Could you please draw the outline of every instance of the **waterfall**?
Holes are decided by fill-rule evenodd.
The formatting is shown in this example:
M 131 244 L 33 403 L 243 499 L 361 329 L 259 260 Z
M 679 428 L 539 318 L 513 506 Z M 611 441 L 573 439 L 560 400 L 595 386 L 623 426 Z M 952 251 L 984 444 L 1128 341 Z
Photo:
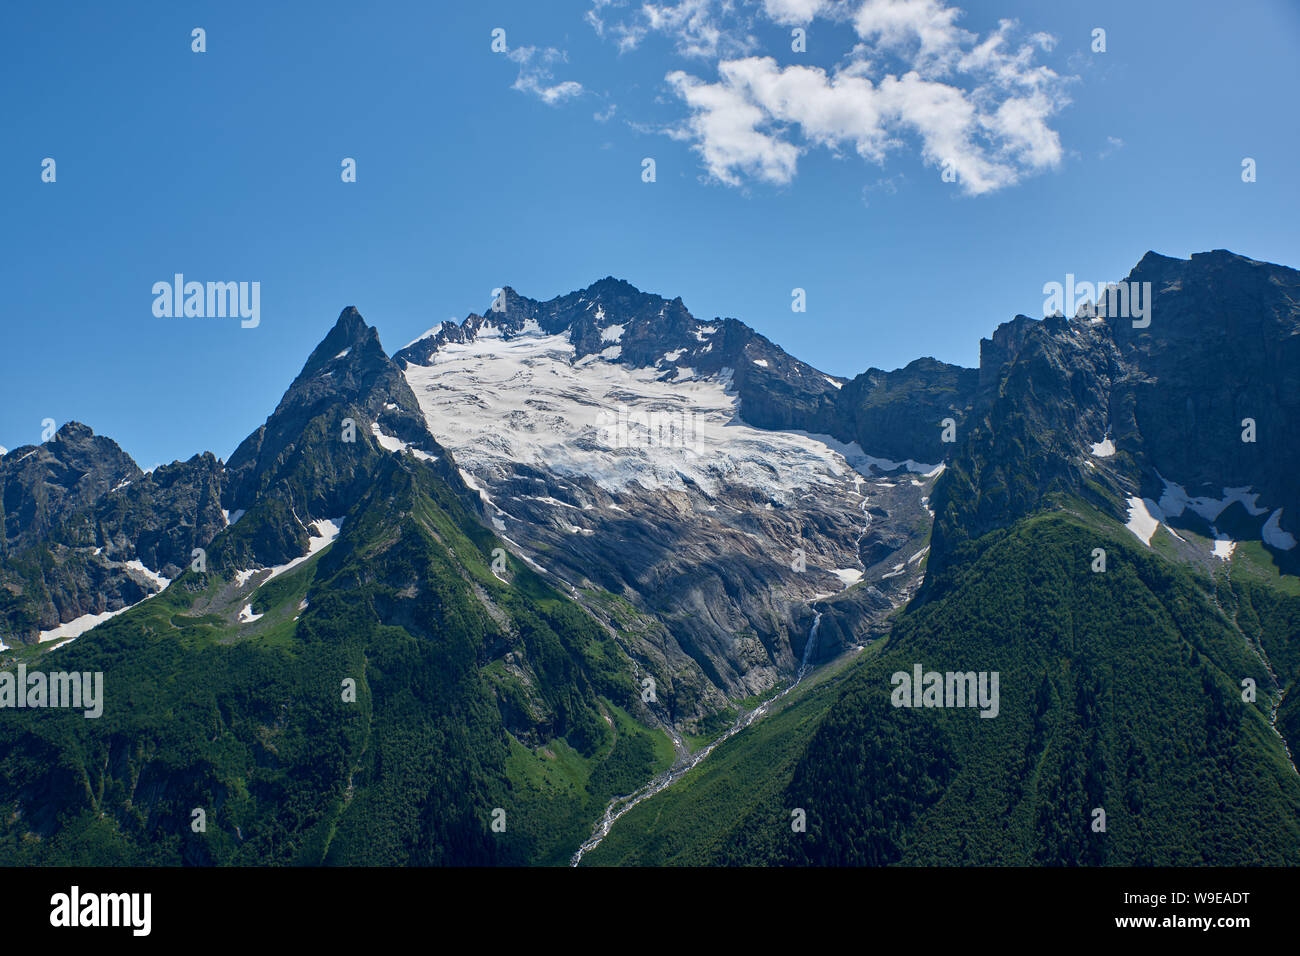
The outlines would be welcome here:
M 796 678 L 796 683 L 802 680 L 808 670 L 811 657 L 817 643 L 817 636 L 823 612 L 815 611 L 815 616 L 804 651 L 801 665 Z

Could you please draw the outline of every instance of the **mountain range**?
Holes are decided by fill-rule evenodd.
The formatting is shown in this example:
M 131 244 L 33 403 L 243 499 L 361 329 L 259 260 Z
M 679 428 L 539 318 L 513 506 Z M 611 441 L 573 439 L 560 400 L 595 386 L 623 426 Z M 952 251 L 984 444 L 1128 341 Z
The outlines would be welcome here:
M 1300 672 L 1300 272 L 1219 250 L 1182 260 L 1147 252 L 1124 282 L 1150 285 L 1149 326 L 1087 308 L 1074 316 L 1014 317 L 981 342 L 978 370 L 926 359 L 845 379 L 818 371 L 735 318 L 697 320 L 685 306 L 612 278 L 543 302 L 504 288 L 485 313 L 442 324 L 391 355 L 355 308 L 344 309 L 268 418 L 224 462 L 208 452 L 145 473 L 111 440 L 76 422 L 0 458 L 0 667 L 104 673 L 104 714 L 0 708 L 0 861 L 7 863 L 282 864 L 1294 864 L 1300 861 L 1300 781 L 1289 744 L 1300 734 L 1300 707 L 1288 693 Z M 892 678 L 923 671 L 999 674 L 999 711 L 896 706 Z

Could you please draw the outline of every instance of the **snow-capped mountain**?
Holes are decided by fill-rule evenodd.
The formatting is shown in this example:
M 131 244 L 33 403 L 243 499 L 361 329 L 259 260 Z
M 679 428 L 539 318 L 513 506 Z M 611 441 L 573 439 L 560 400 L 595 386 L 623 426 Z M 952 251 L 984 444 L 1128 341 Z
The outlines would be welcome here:
M 677 678 L 702 685 L 706 697 L 760 693 L 793 671 L 803 654 L 814 603 L 866 581 L 818 630 L 826 652 L 865 639 L 918 583 L 928 518 L 923 503 L 940 464 L 890 461 L 866 453 L 856 444 L 793 426 L 831 426 L 843 382 L 801 363 L 735 319 L 701 322 L 677 301 L 642 293 L 627 283 L 606 278 L 587 289 L 542 304 L 505 289 L 493 312 L 442 325 L 396 354 L 434 437 L 454 454 L 467 484 L 479 491 L 485 519 L 531 561 L 567 582 L 577 595 L 594 587 L 626 599 L 668 631 L 647 653 L 663 655 Z
M 696 319 L 684 305 L 611 278 L 544 302 L 504 289 L 487 313 L 441 324 L 390 358 L 356 309 L 346 309 L 269 417 L 224 464 L 208 454 L 143 473 L 111 440 L 70 422 L 46 445 L 17 447 L 0 458 L 4 517 L 2 642 L 11 645 L 80 632 L 148 596 L 183 572 L 197 549 L 233 572 L 282 567 L 302 557 L 365 491 L 371 455 L 408 454 L 431 468 L 524 558 L 598 611 L 595 594 L 625 600 L 640 620 L 627 639 L 681 681 L 680 713 L 700 712 L 729 695 L 760 691 L 791 673 L 803 654 L 815 607 L 825 612 L 813 660 L 871 637 L 887 613 L 912 594 L 927 566 L 942 567 L 955 547 L 1051 502 L 1080 496 L 1124 524 L 1143 542 L 1213 566 L 1252 539 L 1288 568 L 1297 556 L 1296 356 L 1296 271 L 1219 251 L 1179 260 L 1148 253 L 1126 280 L 1153 288 L 1153 323 L 1140 331 L 1123 319 L 1015 317 L 983 341 L 978 371 L 922 358 L 892 373 L 872 368 L 848 381 L 809 367 L 735 318 Z

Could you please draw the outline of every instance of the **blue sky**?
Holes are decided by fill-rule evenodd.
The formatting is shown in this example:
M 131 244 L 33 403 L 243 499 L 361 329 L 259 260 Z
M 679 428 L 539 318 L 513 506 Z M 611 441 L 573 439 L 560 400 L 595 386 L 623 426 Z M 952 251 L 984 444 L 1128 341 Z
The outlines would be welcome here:
M 522 2 L 9 4 L 0 23 L 0 102 L 4 315 L 0 447 L 39 442 L 42 419 L 79 420 L 116 439 L 144 468 L 209 449 L 225 458 L 267 415 L 344 306 L 357 305 L 391 353 L 436 323 L 485 309 L 496 285 L 544 300 L 611 274 L 686 303 L 699 318 L 735 315 L 818 368 L 844 376 L 925 356 L 975 366 L 980 338 L 1018 312 L 1041 315 L 1046 281 L 1121 279 L 1147 249 L 1178 256 L 1215 248 L 1300 267 L 1300 131 L 1293 105 L 1300 81 L 1300 7 L 1287 1 L 1062 3 L 917 0 L 688 0 L 634 5 L 608 0 Z M 244 330 L 237 319 L 156 318 L 151 287 L 179 272 L 196 281 L 260 281 L 261 325 Z M 340 181 L 342 158 L 357 160 L 357 182 Z M 1257 182 L 1241 182 L 1242 158 L 1256 159 Z M 793 288 L 806 289 L 807 312 L 790 311 Z M 192 52 L 192 28 L 206 30 L 206 53 Z M 807 50 L 792 51 L 792 29 L 803 24 Z M 56 160 L 56 182 L 42 182 L 43 158 Z M 1106 30 L 1106 52 L 1092 52 L 1094 28 Z M 655 159 L 655 182 L 641 181 L 644 158 Z M 506 52 L 492 52 L 493 29 L 504 29 Z

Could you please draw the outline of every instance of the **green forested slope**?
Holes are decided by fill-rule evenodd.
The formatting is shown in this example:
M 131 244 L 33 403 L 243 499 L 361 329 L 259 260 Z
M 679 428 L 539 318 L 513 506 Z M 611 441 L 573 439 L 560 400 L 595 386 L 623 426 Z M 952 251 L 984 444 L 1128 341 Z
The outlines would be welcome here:
M 68 711 L 0 710 L 0 863 L 443 864 L 561 862 L 585 836 L 608 796 L 637 786 L 664 762 L 664 736 L 645 729 L 616 705 L 634 706 L 633 687 L 626 659 L 602 627 L 513 558 L 503 583 L 489 568 L 497 540 L 477 523 L 443 481 L 409 457 L 385 456 L 331 549 L 259 590 L 252 607 L 263 617 L 253 626 L 235 626 L 219 609 L 227 579 L 188 572 L 166 592 L 42 659 L 42 669 L 104 671 L 106 705 L 99 720 Z M 207 832 L 192 832 L 193 809 L 206 810 Z M 356 680 L 356 703 L 341 699 L 344 678 Z M 490 829 L 495 808 L 505 810 L 505 832 Z
M 1070 514 L 1031 517 L 980 540 L 959 566 L 935 579 L 926 602 L 901 615 L 884 654 L 855 665 L 844 689 L 811 732 L 799 760 L 773 760 L 763 733 L 752 729 L 731 742 L 735 777 L 771 772 L 758 789 L 772 794 L 757 800 L 742 794 L 710 812 L 711 820 L 732 820 L 724 834 L 706 833 L 673 848 L 673 862 L 864 865 L 890 864 L 1294 864 L 1300 862 L 1300 782 L 1268 724 L 1270 678 L 1246 638 L 1261 641 L 1283 685 L 1294 683 L 1300 642 L 1295 627 L 1300 601 L 1275 589 L 1239 584 L 1241 629 L 1215 603 L 1199 577 L 1130 541 L 1122 528 L 1110 534 Z M 1001 709 L 997 718 L 981 718 L 977 709 L 897 708 L 890 704 L 891 675 L 920 663 L 928 671 L 998 671 Z M 652 858 L 666 799 L 662 794 L 631 813 L 589 862 Z M 1093 573 L 1091 550 L 1100 545 L 1109 554 L 1106 573 Z M 1255 704 L 1242 701 L 1241 680 L 1253 678 L 1261 690 Z M 807 833 L 791 832 L 791 810 L 806 811 Z M 718 789 L 683 780 L 683 786 L 726 801 Z M 1106 811 L 1106 832 L 1093 831 L 1096 808 Z

